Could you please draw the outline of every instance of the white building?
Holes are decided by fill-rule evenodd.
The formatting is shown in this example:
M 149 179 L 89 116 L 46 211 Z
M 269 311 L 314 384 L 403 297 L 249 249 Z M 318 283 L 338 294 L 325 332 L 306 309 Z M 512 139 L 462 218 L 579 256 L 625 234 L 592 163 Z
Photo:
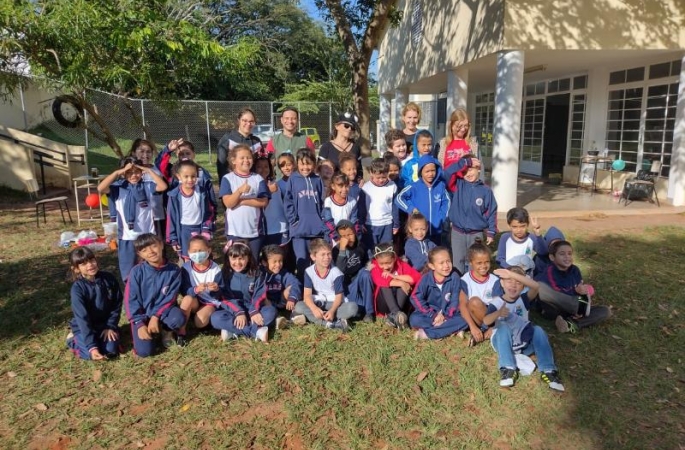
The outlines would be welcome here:
M 492 185 L 502 212 L 516 205 L 517 173 L 544 177 L 550 173 L 563 172 L 566 180 L 577 177 L 580 158 L 589 150 L 608 150 L 609 154 L 626 162 L 626 171 L 633 173 L 657 160 L 662 162 L 659 196 L 676 206 L 685 205 L 685 0 L 649 0 L 638 2 L 627 0 L 399 0 L 397 7 L 404 11 L 404 19 L 398 27 L 387 29 L 379 47 L 378 70 L 382 128 L 393 125 L 402 129 L 399 112 L 411 96 L 429 94 L 439 98 L 436 129 L 444 133 L 450 113 L 458 107 L 466 107 L 471 117 L 472 131 L 479 139 L 479 150 L 486 166 L 492 168 Z

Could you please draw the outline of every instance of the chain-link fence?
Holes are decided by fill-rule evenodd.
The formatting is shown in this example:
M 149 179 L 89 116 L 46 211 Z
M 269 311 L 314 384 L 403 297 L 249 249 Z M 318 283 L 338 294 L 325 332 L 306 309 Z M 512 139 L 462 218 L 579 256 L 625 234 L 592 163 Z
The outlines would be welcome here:
M 89 89 L 86 96 L 126 154 L 130 142 L 140 137 L 151 138 L 159 147 L 170 140 L 182 137 L 194 143 L 197 152 L 214 155 L 220 138 L 236 126 L 238 112 L 247 106 L 255 112 L 257 124 L 252 132 L 266 142 L 281 128 L 280 111 L 287 106 L 295 106 L 300 112 L 300 130 L 308 135 L 317 146 L 329 140 L 338 113 L 330 103 L 297 102 L 288 104 L 266 101 L 160 101 L 132 99 Z M 108 145 L 93 134 L 80 127 L 65 127 L 56 120 L 52 111 L 54 100 L 62 93 L 55 91 L 50 91 L 32 86 L 18 93 L 16 100 L 2 105 L 0 112 L 0 123 L 7 123 L 4 117 L 12 117 L 12 127 L 34 132 L 48 138 L 76 145 L 84 145 L 90 150 Z M 379 111 L 377 107 L 372 107 L 370 130 L 375 134 Z M 87 122 L 96 130 L 100 129 L 93 122 L 93 118 L 86 115 Z M 152 135 L 144 132 L 143 122 Z

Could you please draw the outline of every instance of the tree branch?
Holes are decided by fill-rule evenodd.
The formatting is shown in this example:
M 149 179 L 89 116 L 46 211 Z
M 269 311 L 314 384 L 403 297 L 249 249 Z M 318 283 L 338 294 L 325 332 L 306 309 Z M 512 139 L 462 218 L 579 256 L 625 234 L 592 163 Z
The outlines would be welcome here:
M 388 16 L 398 0 L 380 0 L 375 7 L 373 16 L 371 17 L 364 34 L 360 51 L 361 56 L 363 57 L 368 65 L 373 51 L 377 46 L 384 28 L 388 22 Z
M 325 0 L 325 3 L 331 15 L 335 22 L 338 33 L 348 56 L 348 62 L 353 71 L 354 69 L 355 62 L 359 56 L 359 49 L 352 33 L 351 27 L 345 11 L 340 1 L 330 0 Z M 382 2 L 387 2 L 392 0 L 382 0 Z

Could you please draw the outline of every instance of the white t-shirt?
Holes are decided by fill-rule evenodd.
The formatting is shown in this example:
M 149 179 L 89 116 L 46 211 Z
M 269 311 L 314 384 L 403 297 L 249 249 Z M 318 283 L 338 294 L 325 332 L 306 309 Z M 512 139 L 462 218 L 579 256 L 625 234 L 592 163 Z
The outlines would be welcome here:
M 180 188 L 181 210 L 181 225 L 200 225 L 202 222 L 202 217 L 201 215 L 199 185 L 196 185 L 192 194 L 187 197 Z
M 243 205 L 232 209 L 227 209 L 225 213 L 226 235 L 251 239 L 259 236 L 260 230 L 260 223 L 262 215 L 262 209 L 256 207 Z M 264 198 L 270 198 L 266 184 L 260 175 L 252 173 L 246 176 L 239 175 L 234 172 L 230 172 L 224 176 L 221 182 L 220 197 L 231 194 L 241 187 L 247 182 L 250 187 L 250 191 L 241 195 L 241 199 Z
M 486 280 L 481 282 L 474 279 L 470 271 L 461 277 L 463 288 L 465 285 L 468 298 L 474 297 L 478 297 L 487 305 L 491 303 L 496 296 L 493 293 L 495 287 L 500 278 L 493 274 L 489 274 Z
M 393 224 L 393 215 L 392 215 L 394 200 L 397 190 L 395 183 L 389 180 L 385 185 L 379 186 L 370 181 L 365 183 L 362 188 L 366 195 L 366 209 L 367 215 L 366 224 L 373 226 L 384 226 Z
M 326 273 L 319 273 L 316 269 L 316 265 L 312 265 L 305 270 L 304 283 L 304 287 L 312 289 L 312 296 L 314 301 L 323 302 L 334 302 L 337 294 L 343 294 L 343 285 L 344 275 L 337 267 L 331 266 Z
M 119 197 L 115 200 L 115 205 L 117 213 L 117 221 L 119 230 L 122 230 L 122 240 L 130 241 L 134 240 L 140 235 L 146 233 L 155 233 L 155 229 L 153 217 L 153 207 L 149 200 L 146 207 L 141 207 L 139 203 L 136 206 L 136 217 L 133 230 L 130 230 L 124 219 L 126 216 L 124 206 L 126 199 L 130 193 L 127 189 L 119 189 Z

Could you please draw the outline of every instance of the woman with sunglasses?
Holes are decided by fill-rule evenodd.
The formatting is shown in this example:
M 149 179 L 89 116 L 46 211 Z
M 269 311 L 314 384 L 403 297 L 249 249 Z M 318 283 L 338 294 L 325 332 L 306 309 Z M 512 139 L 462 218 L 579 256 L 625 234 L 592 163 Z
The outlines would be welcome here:
M 478 144 L 475 137 L 470 136 L 471 126 L 468 114 L 465 109 L 457 109 L 450 115 L 450 123 L 448 136 L 444 138 L 440 141 L 440 148 L 437 158 L 444 171 L 452 164 L 457 163 L 464 155 L 471 154 L 477 157 Z
M 361 161 L 360 157 L 361 153 L 361 149 L 355 142 L 358 121 L 357 116 L 352 113 L 347 112 L 340 115 L 334 127 L 331 140 L 323 144 L 320 148 L 318 158 L 320 160 L 330 160 L 338 171 L 340 168 L 339 159 L 340 155 L 348 153 L 354 155 L 357 162 L 357 170 L 358 178 L 361 178 L 362 172 Z

